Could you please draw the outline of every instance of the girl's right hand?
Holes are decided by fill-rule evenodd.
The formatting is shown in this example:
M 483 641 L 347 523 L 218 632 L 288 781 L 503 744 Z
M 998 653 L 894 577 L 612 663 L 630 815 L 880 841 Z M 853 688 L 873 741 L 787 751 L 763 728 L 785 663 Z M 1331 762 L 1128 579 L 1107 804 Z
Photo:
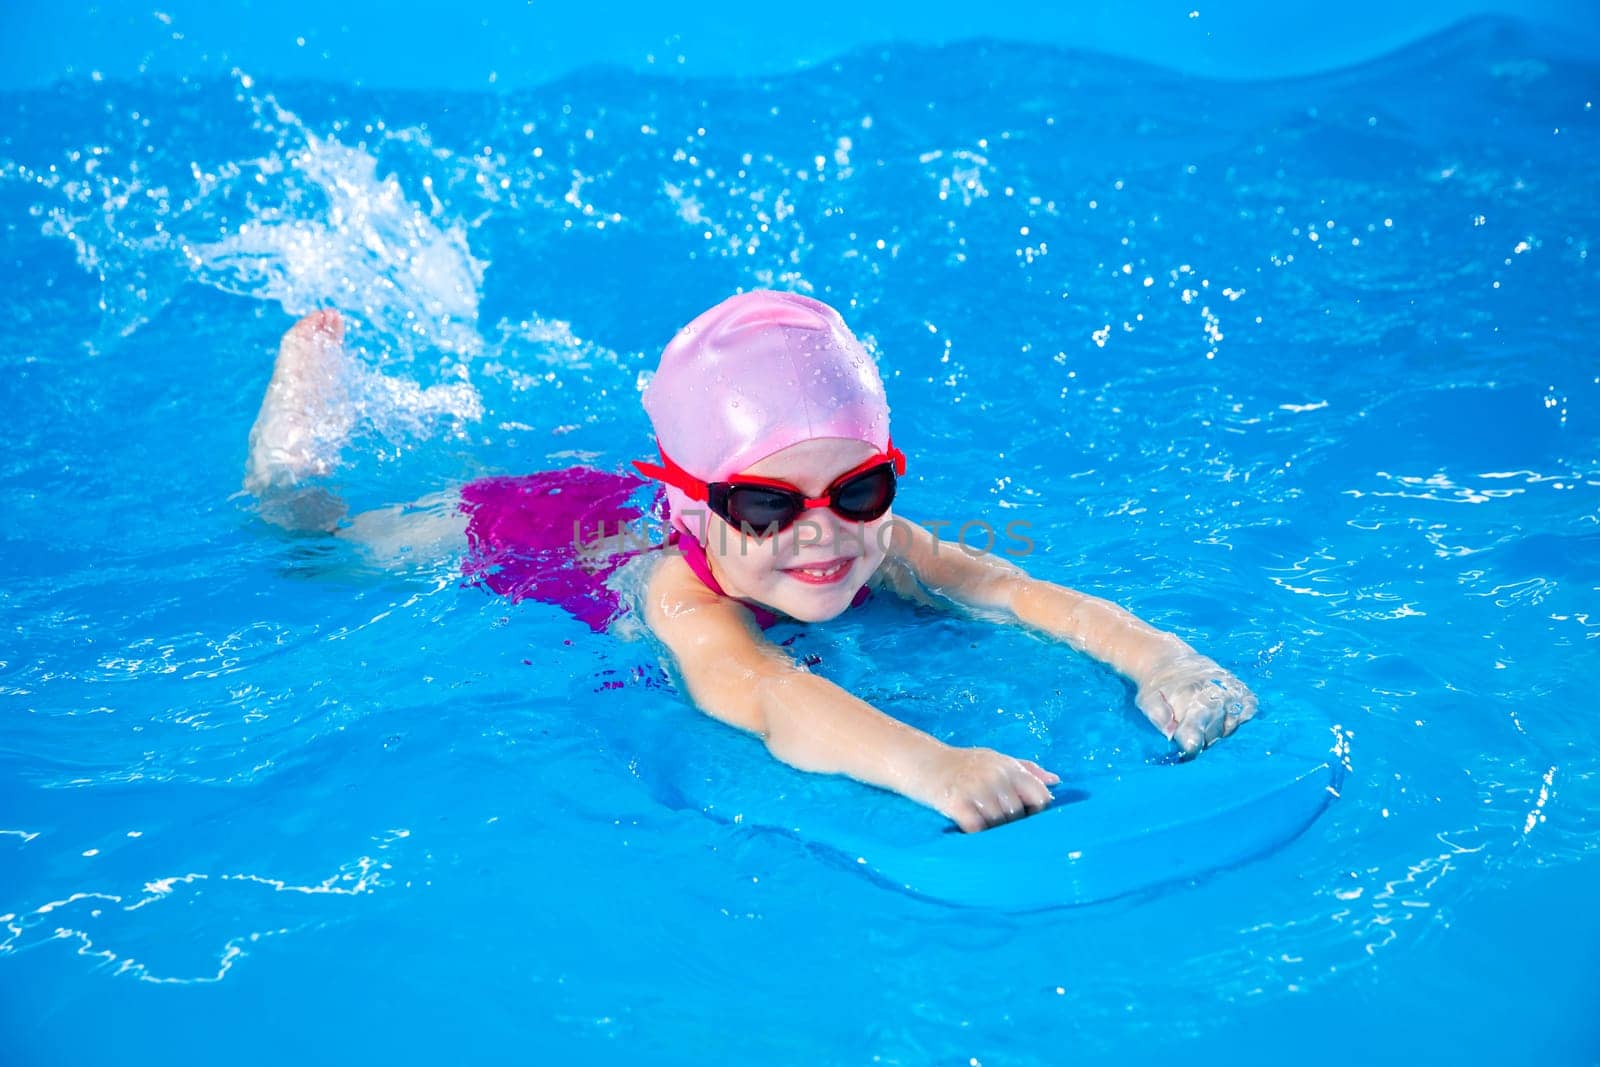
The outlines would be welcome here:
M 924 771 L 917 799 L 952 819 L 964 833 L 979 831 L 1042 811 L 1052 800 L 1048 787 L 1060 782 L 1059 776 L 1028 760 L 1013 758 L 991 749 L 943 746 L 933 757 Z

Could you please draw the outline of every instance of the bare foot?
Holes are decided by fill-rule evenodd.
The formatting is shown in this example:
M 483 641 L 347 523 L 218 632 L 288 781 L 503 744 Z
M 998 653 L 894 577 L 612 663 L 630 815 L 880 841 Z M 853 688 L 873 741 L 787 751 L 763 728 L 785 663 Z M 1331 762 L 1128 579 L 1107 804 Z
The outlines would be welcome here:
M 344 322 L 337 311 L 325 310 L 306 315 L 284 335 L 269 385 L 250 435 L 244 489 L 259 499 L 264 519 L 291 529 L 328 531 L 335 528 L 346 511 L 344 503 L 326 488 L 305 483 L 332 472 L 353 424 L 344 369 Z

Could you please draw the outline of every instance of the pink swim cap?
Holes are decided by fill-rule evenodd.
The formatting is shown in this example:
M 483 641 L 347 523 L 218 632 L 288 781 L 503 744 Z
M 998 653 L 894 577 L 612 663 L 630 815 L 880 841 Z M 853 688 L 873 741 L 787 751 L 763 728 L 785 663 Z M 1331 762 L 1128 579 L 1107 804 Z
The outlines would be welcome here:
M 860 440 L 885 451 L 889 444 L 889 407 L 876 363 L 831 306 L 800 294 L 759 290 L 733 296 L 693 319 L 665 348 L 657 371 L 642 397 L 662 454 L 690 474 L 706 482 L 724 480 L 777 451 L 818 437 Z M 704 507 L 670 484 L 665 490 L 675 524 L 689 533 L 689 526 L 677 519 L 687 511 Z

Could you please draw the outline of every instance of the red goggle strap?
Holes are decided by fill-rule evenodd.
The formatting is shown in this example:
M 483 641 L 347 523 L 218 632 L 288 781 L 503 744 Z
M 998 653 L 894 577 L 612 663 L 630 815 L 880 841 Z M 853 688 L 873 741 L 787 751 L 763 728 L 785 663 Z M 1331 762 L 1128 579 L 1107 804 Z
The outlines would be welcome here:
M 891 437 L 887 442 L 885 455 L 893 462 L 896 476 L 904 476 L 906 468 L 906 455 L 894 445 Z
M 661 464 L 657 465 L 643 461 L 634 461 L 632 465 L 647 478 L 660 481 L 679 489 L 693 500 L 704 503 L 708 498 L 708 490 L 707 483 L 695 477 L 671 460 L 664 452 L 660 452 Z
M 681 490 L 693 500 L 703 502 L 708 500 L 708 485 L 679 466 L 662 451 L 660 455 L 661 461 L 660 465 L 642 461 L 633 461 L 632 465 L 646 478 L 663 482 Z M 903 476 L 906 468 L 906 458 L 903 452 L 894 445 L 891 438 L 886 445 L 884 456 L 892 462 L 897 476 Z

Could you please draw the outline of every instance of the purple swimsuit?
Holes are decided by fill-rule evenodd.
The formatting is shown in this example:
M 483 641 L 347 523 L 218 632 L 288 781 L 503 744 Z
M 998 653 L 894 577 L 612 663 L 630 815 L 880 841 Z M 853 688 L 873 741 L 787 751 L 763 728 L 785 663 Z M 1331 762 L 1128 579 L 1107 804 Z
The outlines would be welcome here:
M 605 581 L 640 550 L 625 551 L 587 565 L 579 562 L 579 543 L 610 534 L 644 518 L 645 513 L 628 502 L 644 481 L 631 475 L 574 467 L 522 476 L 482 478 L 462 487 L 460 508 L 469 518 L 467 533 L 469 553 L 461 568 L 467 579 L 515 602 L 527 599 L 558 605 L 599 633 L 627 609 Z M 714 594 L 727 596 L 712 574 L 701 543 L 674 530 L 665 544 L 677 545 L 690 569 Z M 764 630 L 782 617 L 759 605 L 744 602 Z M 649 508 L 654 520 L 665 517 L 664 494 L 658 491 Z M 870 587 L 862 586 L 850 605 L 855 607 L 870 597 Z

